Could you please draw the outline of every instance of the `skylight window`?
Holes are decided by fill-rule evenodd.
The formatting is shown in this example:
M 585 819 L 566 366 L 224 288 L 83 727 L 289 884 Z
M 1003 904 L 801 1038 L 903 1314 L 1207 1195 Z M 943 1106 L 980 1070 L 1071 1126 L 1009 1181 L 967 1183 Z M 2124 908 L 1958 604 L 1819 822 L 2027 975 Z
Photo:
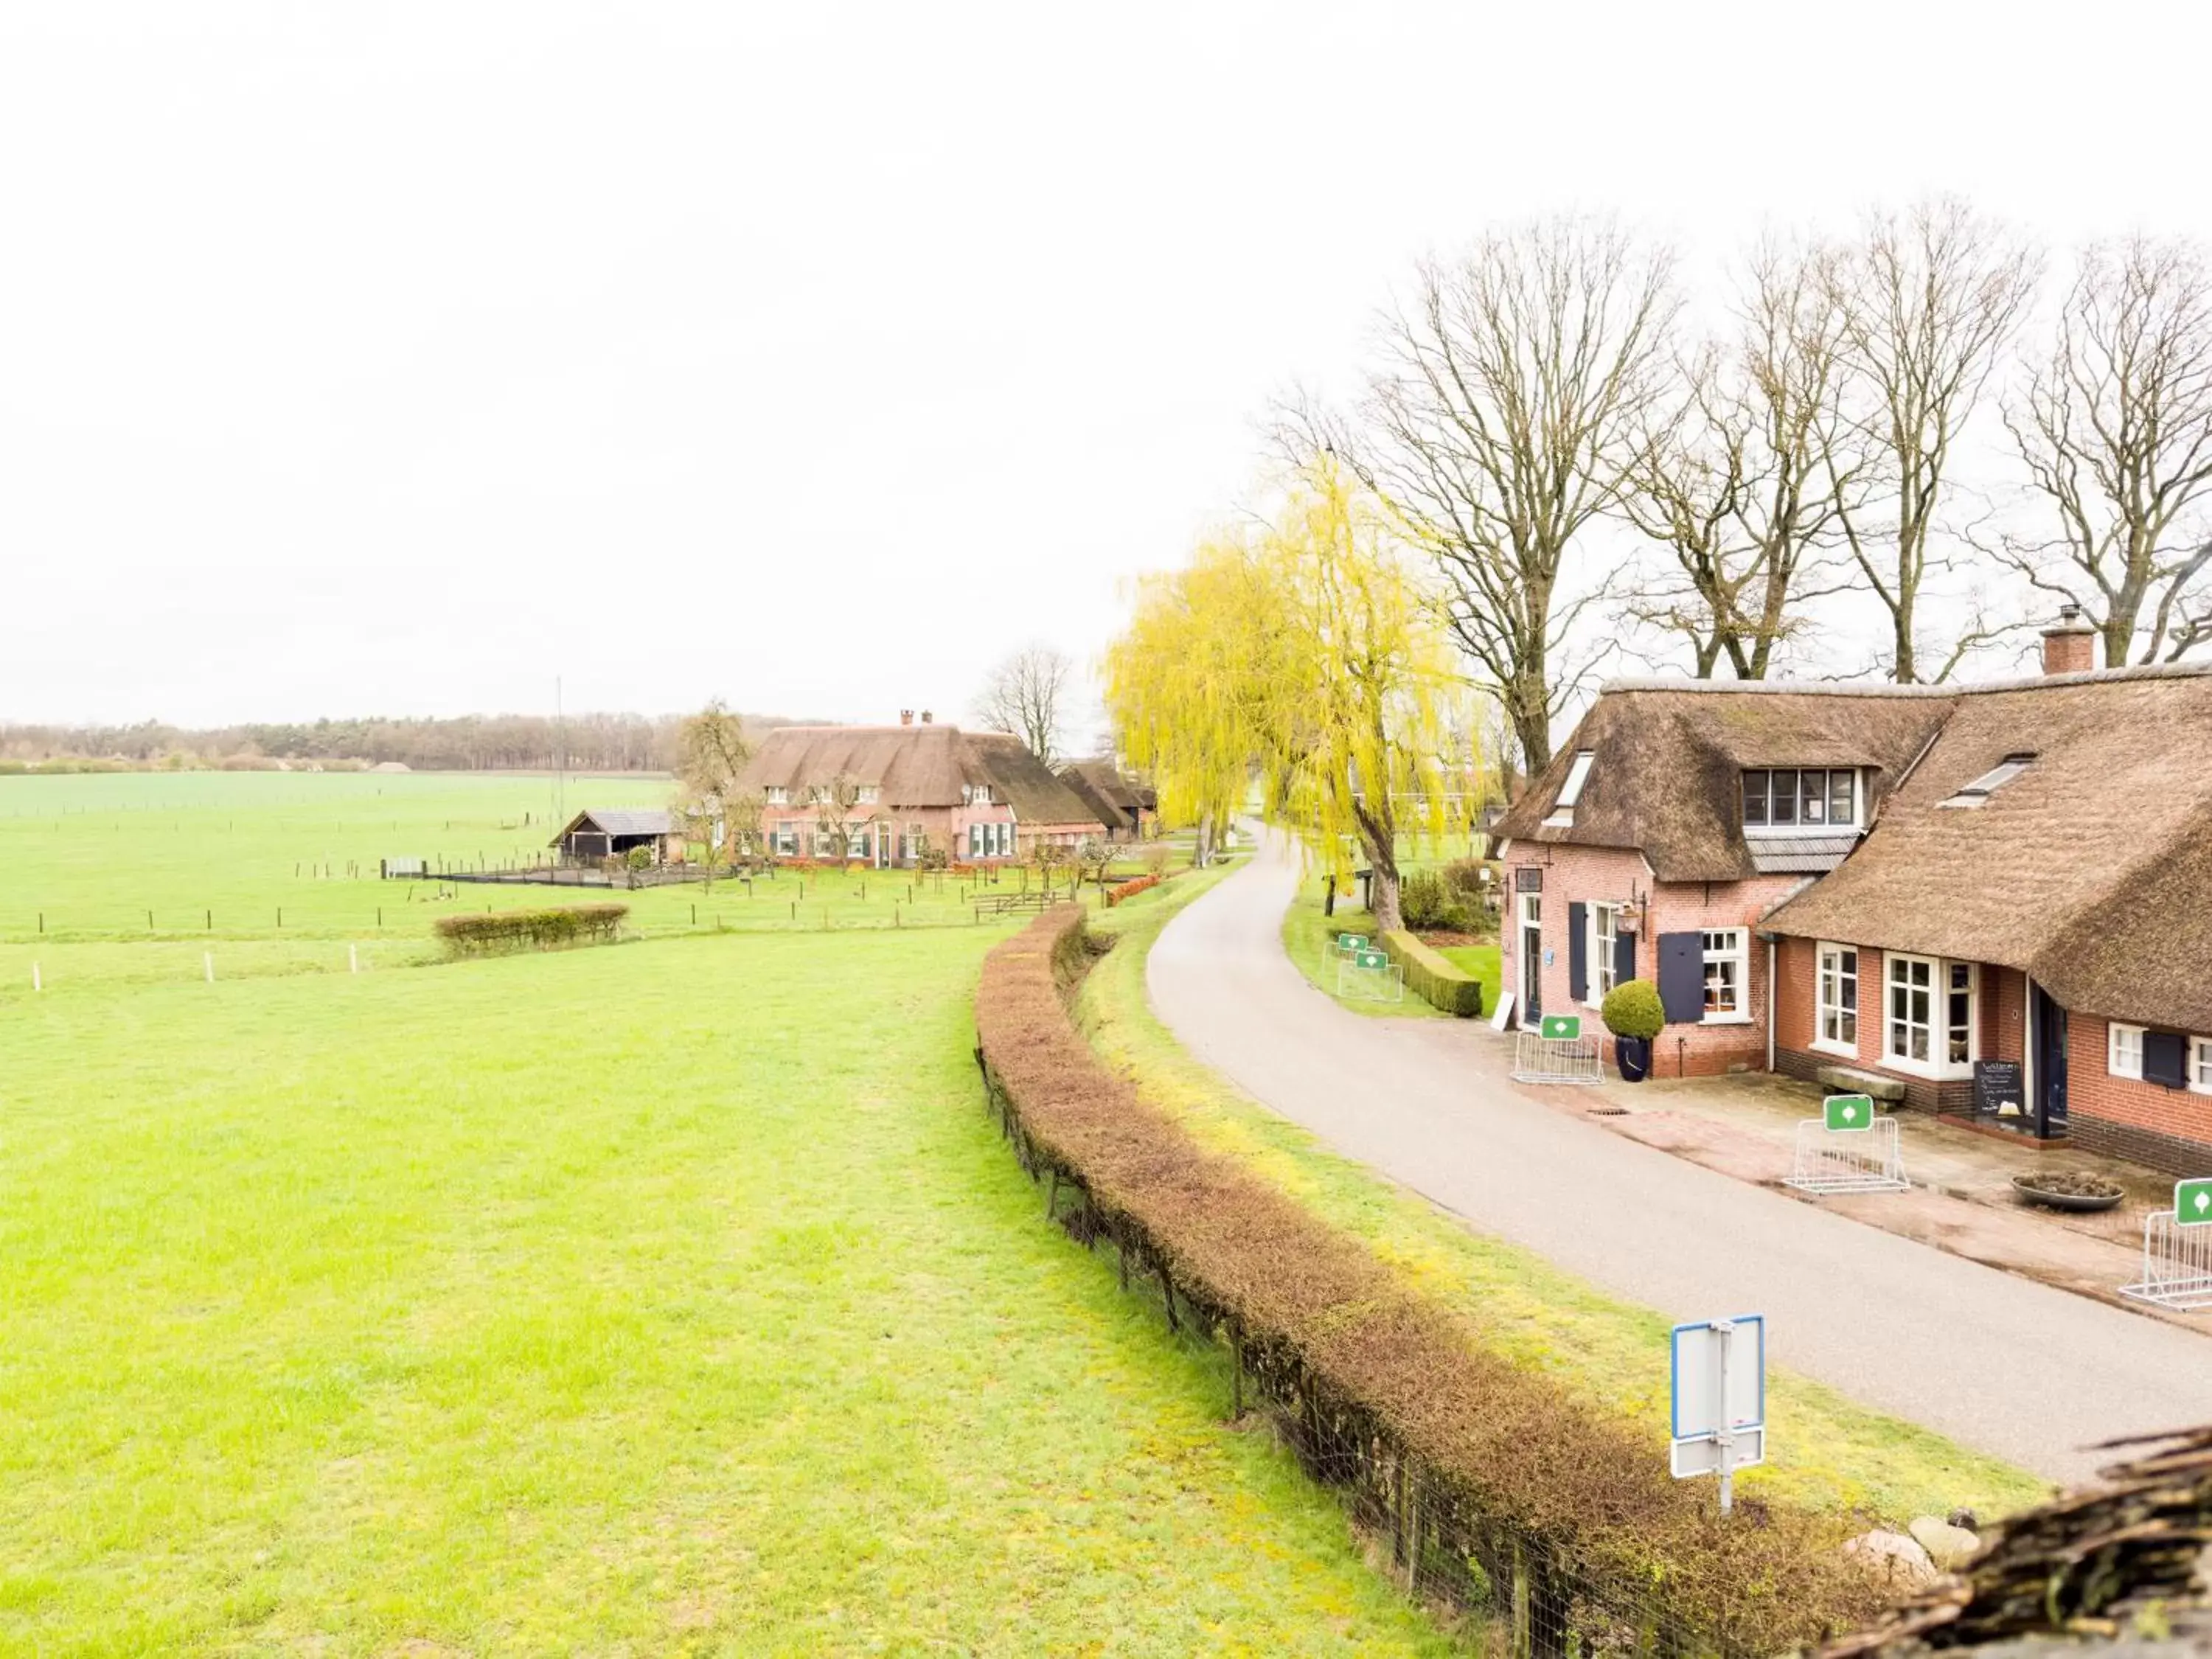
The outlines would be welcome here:
M 1963 786 L 1955 793 L 1939 803 L 1940 806 L 1955 808 L 1977 808 L 1985 805 L 1990 797 L 2028 769 L 2035 758 L 2033 751 L 2008 755 L 1998 765 Z
M 1576 752 L 1567 777 L 1556 800 L 1553 812 L 1544 822 L 1547 827 L 1565 827 L 1571 824 L 1574 811 L 1585 784 L 1595 757 L 1594 751 L 1580 750 Z

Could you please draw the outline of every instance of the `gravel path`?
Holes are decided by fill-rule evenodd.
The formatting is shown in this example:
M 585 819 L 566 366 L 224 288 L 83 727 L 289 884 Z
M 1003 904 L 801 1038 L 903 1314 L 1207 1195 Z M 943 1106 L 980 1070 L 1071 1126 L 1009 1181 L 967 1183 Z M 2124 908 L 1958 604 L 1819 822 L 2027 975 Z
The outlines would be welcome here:
M 1267 1106 L 1483 1231 L 1515 1241 L 1612 1293 L 1680 1320 L 1764 1312 L 1772 1363 L 1825 1382 L 1857 1400 L 2057 1480 L 2081 1480 L 2109 1458 L 2081 1449 L 2098 1439 L 2212 1420 L 2212 1339 L 1973 1263 L 1694 1165 L 1555 1110 L 1511 1083 L 1500 1040 L 1478 1022 L 1380 1020 L 1352 1014 L 1310 986 L 1282 951 L 1279 927 L 1297 882 L 1292 855 L 1266 843 L 1254 863 L 1194 903 L 1165 928 L 1149 959 L 1148 988 L 1154 1007 L 1181 1042 Z

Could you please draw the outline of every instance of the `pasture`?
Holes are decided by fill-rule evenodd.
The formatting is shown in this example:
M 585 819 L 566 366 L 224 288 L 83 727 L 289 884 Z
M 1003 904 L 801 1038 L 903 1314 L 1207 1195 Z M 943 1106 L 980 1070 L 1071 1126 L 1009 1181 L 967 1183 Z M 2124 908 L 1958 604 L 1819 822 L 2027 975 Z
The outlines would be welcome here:
M 544 796 L 544 780 L 247 775 L 0 780 L 5 950 L 77 952 L 47 993 L 9 987 L 0 1091 L 0 1650 L 52 1652 L 1423 1653 L 1440 1640 L 1360 1559 L 1341 1515 L 1262 1434 L 1231 1430 L 1218 1355 L 1170 1341 L 1148 1305 L 1054 1228 L 982 1111 L 970 1049 L 975 972 L 1006 925 L 866 926 L 874 888 L 833 926 L 692 931 L 683 889 L 631 894 L 646 939 L 613 947 L 413 966 L 435 907 L 420 901 L 372 934 L 360 922 L 380 884 L 291 876 L 292 863 L 475 848 Z M 216 909 L 218 961 L 264 951 L 263 970 L 201 981 L 193 932 L 131 935 L 131 910 Z M 360 938 L 380 954 L 358 977 L 325 959 Z M 70 926 L 44 940 L 24 924 L 42 906 Z

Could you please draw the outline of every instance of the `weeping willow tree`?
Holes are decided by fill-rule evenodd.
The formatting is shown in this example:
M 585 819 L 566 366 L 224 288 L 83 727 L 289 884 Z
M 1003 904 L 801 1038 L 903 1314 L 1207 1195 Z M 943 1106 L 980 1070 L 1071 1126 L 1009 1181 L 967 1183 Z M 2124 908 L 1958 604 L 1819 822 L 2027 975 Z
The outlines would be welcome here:
M 1132 762 L 1152 770 L 1164 813 L 1200 823 L 1203 846 L 1259 785 L 1263 817 L 1291 831 L 1339 883 L 1363 860 L 1374 870 L 1373 907 L 1378 927 L 1399 926 L 1398 842 L 1402 833 L 1442 835 L 1449 779 L 1443 760 L 1457 681 L 1441 616 L 1377 502 L 1325 454 L 1295 475 L 1269 524 L 1206 540 L 1186 569 L 1145 579 L 1129 629 L 1107 653 L 1107 701 Z

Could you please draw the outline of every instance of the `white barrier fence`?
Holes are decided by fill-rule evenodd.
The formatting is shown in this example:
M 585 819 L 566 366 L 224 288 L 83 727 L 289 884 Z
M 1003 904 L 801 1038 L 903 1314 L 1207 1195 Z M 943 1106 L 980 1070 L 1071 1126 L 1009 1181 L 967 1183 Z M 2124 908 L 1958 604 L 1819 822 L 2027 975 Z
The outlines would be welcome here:
M 2142 1250 L 2142 1277 L 2138 1282 L 2119 1287 L 2122 1296 L 2178 1310 L 2212 1309 L 2212 1224 L 2179 1222 L 2172 1210 L 2154 1212 L 2146 1218 Z
M 1402 967 L 1378 953 L 1363 951 L 1355 956 L 1339 960 L 1337 974 L 1337 990 L 1339 996 L 1393 1002 L 1401 1002 L 1404 992 Z
M 1596 1085 L 1603 1080 L 1598 1042 L 1594 1036 L 1545 1039 L 1539 1031 L 1523 1028 L 1517 1035 L 1511 1076 L 1518 1082 L 1543 1084 Z
M 1797 1127 L 1792 1171 L 1785 1185 L 1815 1195 L 1909 1190 L 1910 1184 L 1903 1174 L 1898 1123 L 1893 1117 L 1877 1117 L 1865 1128 L 1830 1129 L 1824 1120 L 1804 1120 Z

